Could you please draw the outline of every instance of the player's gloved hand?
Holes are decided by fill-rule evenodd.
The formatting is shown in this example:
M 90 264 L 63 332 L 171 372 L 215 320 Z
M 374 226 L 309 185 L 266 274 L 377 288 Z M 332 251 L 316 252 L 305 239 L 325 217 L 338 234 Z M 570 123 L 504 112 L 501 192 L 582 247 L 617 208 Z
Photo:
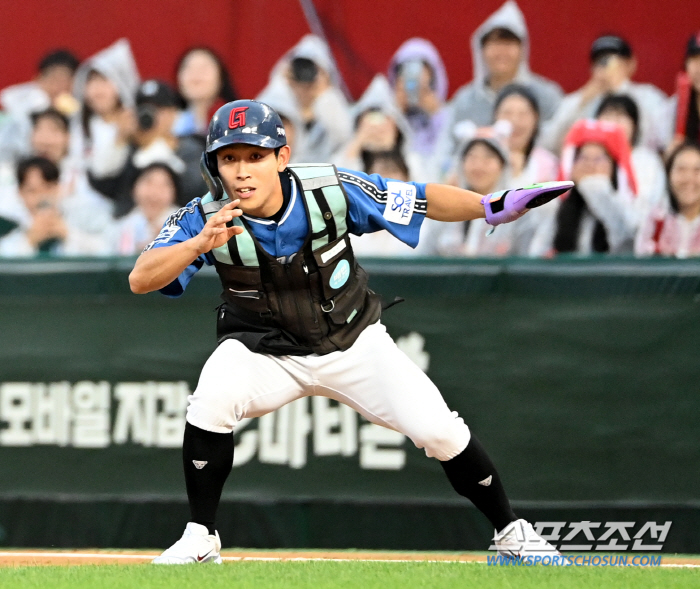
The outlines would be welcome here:
M 493 226 L 514 221 L 520 217 L 528 210 L 543 205 L 570 190 L 575 185 L 572 181 L 550 182 L 536 184 L 522 188 L 501 191 L 486 195 L 480 201 L 484 205 L 487 223 Z

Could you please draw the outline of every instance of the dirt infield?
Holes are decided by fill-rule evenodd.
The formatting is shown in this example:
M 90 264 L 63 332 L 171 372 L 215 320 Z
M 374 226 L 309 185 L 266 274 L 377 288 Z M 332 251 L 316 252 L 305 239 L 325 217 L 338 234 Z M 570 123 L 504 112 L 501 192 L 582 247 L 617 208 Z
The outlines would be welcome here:
M 250 561 L 309 561 L 322 560 L 345 561 L 357 560 L 365 561 L 406 562 L 414 561 L 435 562 L 463 562 L 486 563 L 486 555 L 470 553 L 457 554 L 453 553 L 387 552 L 310 551 L 222 551 L 222 556 L 225 562 Z M 85 550 L 67 551 L 37 550 L 11 550 L 0 551 L 0 567 L 9 567 L 47 565 L 64 566 L 147 563 L 157 555 L 156 551 Z M 700 557 L 662 557 L 662 566 L 700 568 Z

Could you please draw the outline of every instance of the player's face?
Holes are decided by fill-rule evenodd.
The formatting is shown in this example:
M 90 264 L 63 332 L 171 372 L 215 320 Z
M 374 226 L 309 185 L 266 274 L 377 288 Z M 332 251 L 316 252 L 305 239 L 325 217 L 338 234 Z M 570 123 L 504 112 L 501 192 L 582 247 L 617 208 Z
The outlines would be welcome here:
M 280 148 L 279 156 L 275 156 L 274 150 L 246 144 L 234 144 L 222 148 L 216 151 L 219 174 L 229 196 L 234 199 L 240 199 L 239 208 L 245 213 L 261 217 L 274 215 L 282 205 L 282 193 L 278 174 L 285 169 L 289 160 L 290 149 L 287 145 Z
M 700 151 L 694 148 L 683 149 L 675 158 L 670 171 L 669 181 L 671 188 L 677 200 L 681 210 L 696 209 L 700 204 Z

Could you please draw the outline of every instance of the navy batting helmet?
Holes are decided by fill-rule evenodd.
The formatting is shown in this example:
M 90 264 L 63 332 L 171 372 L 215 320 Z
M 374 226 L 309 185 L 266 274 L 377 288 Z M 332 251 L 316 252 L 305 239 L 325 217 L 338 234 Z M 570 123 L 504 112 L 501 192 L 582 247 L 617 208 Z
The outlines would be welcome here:
M 228 103 L 218 109 L 210 121 L 205 149 L 201 159 L 200 166 L 201 172 L 210 192 L 215 200 L 221 199 L 224 194 L 223 185 L 219 176 L 215 153 L 214 152 L 224 146 L 240 143 L 274 149 L 286 145 L 286 133 L 282 122 L 276 111 L 266 104 L 252 100 L 236 100 Z

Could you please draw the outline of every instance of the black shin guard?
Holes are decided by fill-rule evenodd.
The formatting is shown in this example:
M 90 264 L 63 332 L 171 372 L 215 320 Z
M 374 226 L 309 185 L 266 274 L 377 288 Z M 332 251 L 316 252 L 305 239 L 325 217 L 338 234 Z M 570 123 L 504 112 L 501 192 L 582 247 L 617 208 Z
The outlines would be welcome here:
M 206 526 L 211 534 L 215 534 L 215 517 L 224 484 L 232 468 L 234 448 L 233 434 L 224 434 L 209 432 L 186 423 L 183 444 L 183 461 L 186 485 L 191 514 L 191 521 Z
M 500 531 L 517 518 L 512 510 L 498 474 L 494 466 L 480 442 L 472 434 L 469 442 L 465 450 L 455 457 L 447 461 L 440 462 L 450 482 L 457 493 L 469 499 L 489 520 L 496 530 Z

